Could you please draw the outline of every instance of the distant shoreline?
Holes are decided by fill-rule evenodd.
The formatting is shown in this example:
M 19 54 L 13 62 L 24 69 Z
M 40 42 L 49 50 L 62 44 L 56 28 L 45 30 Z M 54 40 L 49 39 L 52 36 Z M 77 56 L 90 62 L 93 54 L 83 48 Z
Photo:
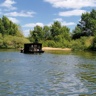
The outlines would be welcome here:
M 54 52 L 54 50 L 67 51 L 71 51 L 71 48 L 58 48 L 48 47 L 44 47 L 41 49 L 45 51 L 48 50 L 53 50 Z

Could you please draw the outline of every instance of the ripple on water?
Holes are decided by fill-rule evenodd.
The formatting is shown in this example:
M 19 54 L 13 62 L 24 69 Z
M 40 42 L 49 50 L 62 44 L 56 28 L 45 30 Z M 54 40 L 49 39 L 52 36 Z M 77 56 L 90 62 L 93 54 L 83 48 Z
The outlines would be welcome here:
M 2 63 L 0 63 L 0 96 L 95 96 L 96 94 L 96 63 L 96 59 L 92 60 L 85 58 L 80 55 L 81 56 L 76 55 L 68 54 L 67 55 L 63 53 L 64 54 L 55 54 L 45 53 L 41 55 L 31 55 L 21 54 L 17 52 L 18 53 L 7 53 L 7 57 L 6 54 L 2 54 L 2 58 L 0 58 L 0 61 L 2 61 Z

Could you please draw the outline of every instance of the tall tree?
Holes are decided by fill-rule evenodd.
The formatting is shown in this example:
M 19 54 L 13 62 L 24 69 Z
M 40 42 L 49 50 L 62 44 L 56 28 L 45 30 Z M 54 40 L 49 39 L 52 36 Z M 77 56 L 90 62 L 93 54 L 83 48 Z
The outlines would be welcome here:
M 91 36 L 96 34 L 96 10 L 93 9 L 90 13 L 87 12 L 82 14 L 80 22 L 77 24 L 77 27 L 79 27 L 81 31 L 81 34 L 75 31 L 77 31 L 77 29 L 74 30 L 73 32 L 76 33 L 76 34 L 73 35 L 76 35 L 78 33 L 77 37 L 79 35 L 80 38 L 81 36 Z M 78 38 L 78 37 L 77 38 Z
M 11 21 L 5 16 L 4 15 L 1 19 L 0 17 L 0 47 L 5 48 L 14 48 L 14 46 L 15 45 L 18 47 L 15 47 L 16 48 L 21 46 L 25 43 L 23 42 L 27 42 L 27 41 L 24 37 L 21 30 L 19 25 L 16 24 Z M 14 38 L 13 37 L 17 37 L 15 38 Z M 12 40 L 12 38 L 14 39 Z M 17 39 L 19 40 L 16 40 Z
M 23 36 L 23 34 L 22 34 L 19 26 L 11 21 L 5 16 L 4 15 L 1 19 L 0 17 L 0 34 L 1 32 L 3 36 L 6 35 L 10 35 L 15 36 L 13 35 Z
M 61 23 L 58 21 L 56 21 L 52 24 L 51 29 L 52 30 L 50 30 L 52 38 L 53 38 L 58 35 L 60 34 Z
M 4 34 L 8 34 L 7 35 L 9 34 L 10 23 L 9 19 L 5 16 L 2 17 L 2 22 L 4 29 Z
M 45 41 L 46 40 L 50 39 L 51 35 L 50 31 L 50 27 L 46 26 L 44 26 L 43 28 L 44 36 Z

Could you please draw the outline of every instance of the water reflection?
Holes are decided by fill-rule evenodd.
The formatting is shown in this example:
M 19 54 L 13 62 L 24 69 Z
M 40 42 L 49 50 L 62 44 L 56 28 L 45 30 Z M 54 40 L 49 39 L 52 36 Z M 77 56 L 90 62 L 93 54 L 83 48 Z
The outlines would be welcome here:
M 54 53 L 48 52 L 43 53 L 45 54 L 37 55 L 24 54 L 17 52 L 12 52 L 1 52 L 0 55 L 0 79 L 0 96 L 95 96 L 96 94 L 96 55 L 91 55 L 87 58 L 86 57 L 83 52 L 83 55 L 70 52 L 61 54 L 63 52 L 52 52 Z M 89 56 L 89 53 L 85 53 L 86 54 L 88 54 Z
M 63 55 L 61 54 L 66 55 L 71 54 L 71 51 L 66 51 L 62 50 L 64 51 L 60 50 L 47 50 L 44 52 L 52 54 L 57 54 L 61 55 L 59 54 Z
M 85 58 L 92 59 L 96 59 L 96 52 L 94 51 L 89 52 L 91 51 L 76 51 L 78 52 L 74 52 L 73 54 L 78 55 Z

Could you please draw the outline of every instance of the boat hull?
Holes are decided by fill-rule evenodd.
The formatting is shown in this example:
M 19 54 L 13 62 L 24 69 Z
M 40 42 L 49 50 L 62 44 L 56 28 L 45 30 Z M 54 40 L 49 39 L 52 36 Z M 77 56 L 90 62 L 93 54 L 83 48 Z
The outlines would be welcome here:
M 31 54 L 40 53 L 44 53 L 43 49 L 42 51 L 34 51 L 24 52 L 24 50 L 21 50 L 21 53 L 26 53 Z

